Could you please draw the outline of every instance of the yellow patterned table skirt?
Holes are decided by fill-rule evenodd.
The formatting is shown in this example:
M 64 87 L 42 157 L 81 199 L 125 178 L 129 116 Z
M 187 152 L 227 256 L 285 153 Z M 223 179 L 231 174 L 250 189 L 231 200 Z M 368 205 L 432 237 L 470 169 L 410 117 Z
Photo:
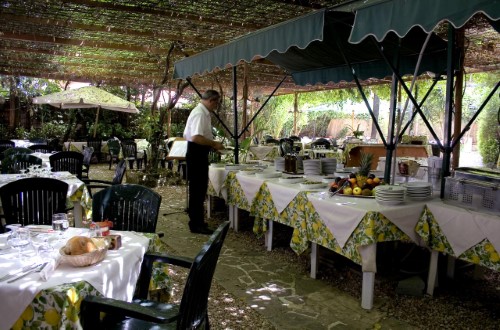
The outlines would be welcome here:
M 43 290 L 37 294 L 31 304 L 27 306 L 25 310 L 12 328 L 16 330 L 25 329 L 82 329 L 80 322 L 80 303 L 86 296 L 91 295 L 99 296 L 102 294 L 86 281 L 80 281 L 73 283 L 69 283 Z M 152 278 L 150 285 L 150 290 L 157 290 L 160 288 L 166 288 L 170 290 L 172 285 L 168 276 L 168 268 L 162 265 L 155 265 Z M 157 234 L 142 233 L 150 239 L 148 250 L 150 252 L 160 252 L 164 251 L 164 246 Z
M 429 208 L 425 207 L 421 217 L 416 227 L 416 231 L 420 236 L 432 250 L 448 254 L 462 260 L 486 267 L 493 270 L 498 271 L 500 270 L 500 258 L 499 253 L 489 241 L 488 239 L 485 239 L 480 242 L 459 255 L 454 255 L 452 248 L 446 237 L 441 230 L 438 223 Z

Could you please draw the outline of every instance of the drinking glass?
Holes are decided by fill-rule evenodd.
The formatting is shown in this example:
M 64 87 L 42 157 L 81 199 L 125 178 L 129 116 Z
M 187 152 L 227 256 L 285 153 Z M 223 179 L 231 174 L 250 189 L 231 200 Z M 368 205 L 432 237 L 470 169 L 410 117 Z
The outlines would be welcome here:
M 68 218 L 66 213 L 56 213 L 58 214 L 53 214 L 52 219 L 52 228 L 55 232 L 59 232 L 59 239 L 62 239 L 63 233 L 68 229 L 69 225 L 69 223 Z
M 19 260 L 23 260 L 23 256 L 22 251 L 31 244 L 30 232 L 29 229 L 22 227 L 17 227 L 19 228 L 14 229 L 7 239 L 7 244 L 14 248 L 18 249 L 18 256 Z
M 93 222 L 92 221 L 89 227 L 88 236 L 89 237 L 102 237 L 102 232 L 100 226 Z

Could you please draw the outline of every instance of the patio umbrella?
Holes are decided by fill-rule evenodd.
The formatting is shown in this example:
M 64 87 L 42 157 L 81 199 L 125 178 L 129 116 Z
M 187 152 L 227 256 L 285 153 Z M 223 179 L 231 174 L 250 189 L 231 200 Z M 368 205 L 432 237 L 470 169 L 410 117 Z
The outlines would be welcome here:
M 76 89 L 68 90 L 34 98 L 33 101 L 34 104 L 48 104 L 63 109 L 86 108 L 97 108 L 97 110 L 93 136 L 96 137 L 96 132 L 100 108 L 116 111 L 131 113 L 140 113 L 134 104 L 97 87 L 93 86 L 87 86 Z

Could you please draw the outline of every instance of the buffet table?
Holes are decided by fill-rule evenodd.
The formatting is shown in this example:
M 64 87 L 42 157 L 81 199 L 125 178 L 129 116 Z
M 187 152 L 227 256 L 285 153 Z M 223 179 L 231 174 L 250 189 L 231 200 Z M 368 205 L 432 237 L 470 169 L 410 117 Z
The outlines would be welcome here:
M 255 217 L 254 232 L 258 235 L 266 234 L 265 242 L 269 251 L 272 247 L 273 222 L 278 222 L 294 228 L 289 246 L 298 254 L 303 253 L 311 243 L 311 277 L 315 277 L 318 263 L 317 248 L 322 246 L 344 256 L 362 266 L 363 278 L 361 306 L 366 309 L 371 309 L 373 304 L 373 294 L 376 269 L 376 247 L 378 242 L 401 241 L 429 247 L 432 251 L 428 283 L 428 293 L 432 295 L 437 265 L 437 253 L 443 252 L 467 261 L 499 271 L 500 267 L 500 216 L 470 211 L 463 208 L 449 205 L 436 198 L 422 201 L 408 201 L 399 205 L 381 205 L 372 198 L 340 196 L 330 197 L 325 188 L 320 192 L 309 189 L 302 189 L 296 184 L 285 184 L 276 179 L 264 179 L 242 173 L 237 171 L 211 167 L 209 171 L 211 193 L 219 197 L 223 195 L 229 207 L 229 216 L 234 229 L 238 230 L 238 209 L 244 209 Z
M 381 206 L 371 198 L 338 197 L 330 198 L 325 194 L 326 187 L 320 192 L 316 189 L 301 189 L 299 185 L 280 183 L 278 179 L 263 179 L 237 172 L 211 168 L 209 172 L 225 176 L 224 185 L 227 190 L 227 203 L 229 207 L 229 216 L 234 228 L 238 229 L 238 209 L 245 209 L 255 216 L 254 231 L 257 235 L 266 234 L 266 246 L 271 250 L 273 222 L 278 222 L 294 228 L 290 245 L 297 254 L 303 253 L 308 247 L 309 242 L 312 242 L 311 266 L 311 276 L 315 278 L 317 267 L 317 245 L 321 245 L 342 255 L 361 265 L 363 269 L 362 308 L 372 309 L 373 301 L 374 277 L 376 270 L 376 243 L 396 240 L 419 243 L 419 238 L 414 231 L 415 226 L 424 207 L 424 202 L 409 203 L 398 206 Z
M 436 278 L 438 257 L 439 251 L 453 257 L 497 271 L 500 271 L 500 215 L 472 211 L 443 202 L 439 200 L 426 203 L 422 214 L 415 228 L 416 232 L 431 250 L 431 258 L 427 289 L 427 293 L 432 295 Z
M 79 317 L 81 301 L 88 295 L 101 295 L 118 299 L 130 301 L 133 296 L 143 256 L 147 250 L 155 250 L 155 245 L 151 243 L 153 240 L 140 233 L 130 232 L 111 232 L 122 236 L 122 247 L 117 250 L 109 250 L 104 260 L 92 266 L 76 268 L 66 264 L 59 265 L 50 275 L 46 281 L 42 281 L 39 273 L 33 273 L 12 283 L 0 282 L 0 293 L 2 297 L 9 297 L 9 304 L 4 304 L 0 312 L 0 329 L 52 328 L 57 329 L 77 329 L 81 328 Z M 0 255 L 0 267 L 2 276 L 12 270 L 18 269 L 21 265 L 17 257 L 17 252 Z M 66 238 L 76 235 L 85 234 L 86 229 L 71 228 L 65 234 Z M 6 234 L 1 234 L 0 239 L 0 248 L 5 248 Z M 55 247 L 64 245 L 64 241 Z

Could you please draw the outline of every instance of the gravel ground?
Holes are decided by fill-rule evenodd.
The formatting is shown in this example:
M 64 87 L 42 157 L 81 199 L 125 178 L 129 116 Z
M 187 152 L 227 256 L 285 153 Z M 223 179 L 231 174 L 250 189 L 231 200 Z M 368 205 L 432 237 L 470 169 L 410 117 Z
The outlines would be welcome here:
M 386 253 L 390 258 L 384 258 L 384 252 L 391 251 L 391 246 L 379 249 L 381 254 L 375 289 L 376 300 L 383 302 L 376 307 L 385 315 L 405 322 L 419 329 L 500 329 L 500 273 L 485 269 L 482 279 L 474 280 L 474 268 L 457 261 L 456 279 L 450 280 L 440 275 L 439 286 L 435 291 L 434 297 L 401 295 L 395 292 L 401 279 L 413 276 L 408 272 L 400 271 L 405 268 L 418 269 L 413 273 L 424 281 L 426 279 L 420 268 L 428 262 L 420 255 L 424 252 L 411 246 L 398 246 L 398 251 L 407 254 L 403 257 Z M 214 280 L 211 289 L 209 304 L 209 312 L 212 329 L 275 329 L 275 327 L 258 312 L 247 305 Z M 349 261 L 324 249 L 322 253 L 322 265 L 318 279 L 327 282 L 359 300 L 361 283 L 360 268 Z M 308 258 L 304 255 L 298 257 L 288 246 L 289 234 L 285 229 L 281 234 L 277 233 L 273 250 L 269 258 L 296 264 L 306 275 L 309 270 Z M 179 181 L 175 178 L 167 179 L 166 185 L 155 189 L 163 196 L 163 205 L 167 204 L 167 212 L 182 212 L 185 206 L 185 186 L 178 185 Z M 257 240 L 249 228 L 235 234 L 237 239 L 250 249 L 266 251 L 261 241 Z M 180 269 L 176 269 L 171 272 L 174 282 L 173 301 L 179 301 L 187 271 Z M 112 174 L 105 164 L 91 167 L 91 177 L 96 179 L 103 178 L 110 178 Z M 216 213 L 216 219 L 211 221 L 213 226 L 223 221 L 226 213 Z M 169 224 L 159 222 L 157 227 L 166 232 Z M 403 261 L 394 266 L 393 262 L 396 257 Z M 444 258 L 440 265 L 446 267 L 446 262 Z M 169 246 L 170 253 L 176 251 Z M 445 273 L 447 269 L 442 269 L 440 273 Z M 170 186 L 169 181 L 177 184 Z

